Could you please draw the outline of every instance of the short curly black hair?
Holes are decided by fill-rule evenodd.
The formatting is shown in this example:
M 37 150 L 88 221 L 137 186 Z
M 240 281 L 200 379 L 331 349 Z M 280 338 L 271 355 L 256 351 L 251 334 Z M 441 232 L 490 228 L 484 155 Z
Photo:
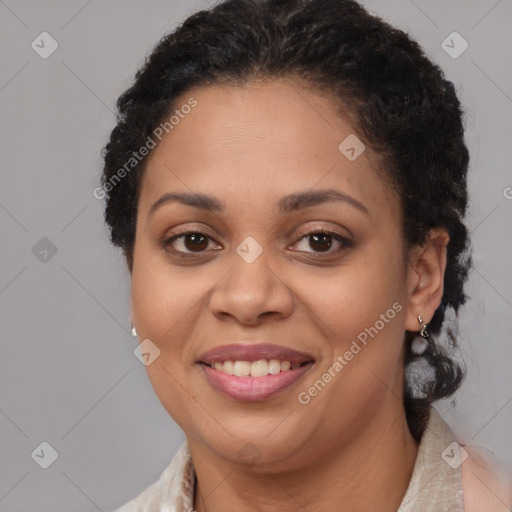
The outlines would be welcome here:
M 111 242 L 122 249 L 131 272 L 140 183 L 146 159 L 133 160 L 134 154 L 176 107 L 178 98 L 192 88 L 221 83 L 241 85 L 260 78 L 287 78 L 300 80 L 332 95 L 354 115 L 355 132 L 381 157 L 387 181 L 397 191 L 402 210 L 405 249 L 424 242 L 430 229 L 444 227 L 450 235 L 442 301 L 429 324 L 430 334 L 440 334 L 448 307 L 456 313 L 467 298 L 464 289 L 471 263 L 469 235 L 463 221 L 468 201 L 466 179 L 469 155 L 464 139 L 463 113 L 453 85 L 407 34 L 369 13 L 354 0 L 224 0 L 207 10 L 202 10 L 189 17 L 178 28 L 161 39 L 136 75 L 134 83 L 117 101 L 118 121 L 103 152 L 104 162 L 101 189 L 106 200 L 105 219 L 110 229 Z M 435 372 L 435 379 L 424 383 L 422 396 L 415 396 L 409 382 L 404 377 L 404 405 L 411 434 L 419 441 L 427 422 L 431 403 L 454 394 L 466 372 L 442 346 L 435 346 L 426 353 L 426 359 Z M 406 331 L 404 338 L 406 349 L 404 366 L 418 359 L 410 349 L 416 333 Z M 450 328 L 448 338 L 453 349 L 458 343 Z M 126 164 L 131 158 L 133 168 L 126 172 Z

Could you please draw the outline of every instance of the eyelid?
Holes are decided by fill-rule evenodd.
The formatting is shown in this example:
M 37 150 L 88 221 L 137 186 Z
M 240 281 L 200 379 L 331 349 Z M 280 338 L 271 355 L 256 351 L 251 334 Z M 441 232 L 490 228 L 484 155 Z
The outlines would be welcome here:
M 345 230 L 349 232 L 349 235 L 344 235 L 338 232 L 340 230 L 339 226 L 338 228 L 327 226 L 325 224 L 315 225 L 308 224 L 307 226 L 302 226 L 293 234 L 294 238 L 308 236 L 317 233 L 324 233 L 329 234 L 336 235 L 350 242 L 352 234 L 346 227 Z
M 330 229 L 324 226 L 314 227 L 305 228 L 301 227 L 295 235 L 294 237 L 296 240 L 293 245 L 297 244 L 310 236 L 317 234 L 325 234 L 330 236 L 336 240 L 340 245 L 341 247 L 333 251 L 330 250 L 326 252 L 302 251 L 296 251 L 300 253 L 305 252 L 316 258 L 324 258 L 337 256 L 341 253 L 355 246 L 353 239 L 346 236 L 342 235 L 334 229 Z
M 214 251 L 220 250 L 218 246 L 222 246 L 215 238 L 206 232 L 207 230 L 203 228 L 185 227 L 178 227 L 174 233 L 168 236 L 164 236 L 160 241 L 160 245 L 162 249 L 184 258 L 191 258 L 204 256 Z M 296 251 L 299 253 L 304 253 L 314 255 L 313 257 L 318 258 L 336 256 L 355 245 L 352 239 L 337 232 L 335 228 L 330 229 L 324 225 L 319 226 L 310 226 L 306 227 L 302 226 L 295 232 L 292 246 L 297 244 L 308 237 L 317 234 L 325 234 L 331 236 L 340 244 L 340 248 L 333 251 L 329 250 L 325 252 L 305 251 Z M 172 248 L 172 244 L 177 240 L 191 234 L 198 234 L 217 244 L 216 248 L 195 253 L 193 252 L 180 251 Z
M 159 245 L 162 249 L 167 250 L 167 247 L 171 246 L 172 242 L 187 235 L 194 234 L 198 234 L 206 237 L 209 241 L 213 242 L 218 245 L 222 245 L 214 237 L 207 233 L 207 229 L 203 228 L 186 227 L 177 227 L 173 233 L 169 235 L 164 235 L 159 241 Z M 171 249 L 175 254 L 186 255 L 186 254 L 191 255 L 195 253 L 188 253 Z M 206 252 L 202 253 L 197 253 L 198 255 L 205 254 Z

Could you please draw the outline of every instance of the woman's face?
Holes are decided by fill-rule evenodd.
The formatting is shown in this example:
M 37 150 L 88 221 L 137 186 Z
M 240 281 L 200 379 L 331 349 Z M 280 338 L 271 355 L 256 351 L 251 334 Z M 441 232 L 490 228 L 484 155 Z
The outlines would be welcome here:
M 250 459 L 271 465 L 274 470 L 304 464 L 350 442 L 362 432 L 377 428 L 402 412 L 403 330 L 415 328 L 408 301 L 411 290 L 409 271 L 402 259 L 401 215 L 397 198 L 370 165 L 370 149 L 359 146 L 350 123 L 336 113 L 331 99 L 283 79 L 244 86 L 214 86 L 195 90 L 182 96 L 177 109 L 193 96 L 198 105 L 180 110 L 179 120 L 149 156 L 141 188 L 132 274 L 132 319 L 141 340 L 149 339 L 161 352 L 146 369 L 161 403 L 184 431 L 189 441 L 233 462 Z M 165 200 L 152 210 L 152 206 L 166 194 L 186 194 L 191 201 Z M 232 346 L 210 358 L 206 352 L 228 345 Z M 213 363 L 225 360 L 249 362 L 221 366 Z M 287 371 L 286 360 L 305 365 Z M 209 195 L 209 202 L 191 198 L 194 194 Z M 251 369 L 266 376 L 240 376 Z

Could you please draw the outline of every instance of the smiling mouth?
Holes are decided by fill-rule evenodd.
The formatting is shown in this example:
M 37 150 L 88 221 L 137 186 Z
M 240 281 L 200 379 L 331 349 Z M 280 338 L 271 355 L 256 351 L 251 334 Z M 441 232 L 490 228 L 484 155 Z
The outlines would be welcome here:
M 291 365 L 290 361 L 268 360 L 258 360 L 253 362 L 243 361 L 230 361 L 207 364 L 203 362 L 198 363 L 210 385 L 218 392 L 237 401 L 255 402 L 269 399 L 289 389 L 303 377 L 314 365 L 314 359 Z M 228 370 L 241 374 L 230 373 L 226 371 L 225 364 Z M 231 370 L 231 363 L 234 368 Z M 284 369 L 280 369 L 282 364 Z
M 270 375 L 276 375 L 282 372 L 288 372 L 309 364 L 314 363 L 314 361 L 310 360 L 299 363 L 292 364 L 291 361 L 274 359 L 262 359 L 254 361 L 248 361 L 240 360 L 234 361 L 230 360 L 226 361 L 221 361 L 209 364 L 204 362 L 199 363 L 226 374 L 241 377 L 251 377 L 258 378 Z
M 239 343 L 233 343 L 215 347 L 200 355 L 196 362 L 207 381 L 214 389 L 222 394 L 238 401 L 255 401 L 268 399 L 288 389 L 306 374 L 315 364 L 315 359 L 312 354 L 300 351 L 278 344 L 261 341 L 253 344 Z

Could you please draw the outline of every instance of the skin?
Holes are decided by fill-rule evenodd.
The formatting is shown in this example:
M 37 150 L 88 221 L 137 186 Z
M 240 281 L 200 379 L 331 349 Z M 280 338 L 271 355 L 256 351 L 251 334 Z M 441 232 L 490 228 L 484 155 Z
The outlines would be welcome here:
M 337 147 L 354 129 L 348 116 L 340 116 L 327 95 L 285 79 L 271 79 L 242 86 L 219 85 L 194 89 L 184 94 L 177 104 L 182 105 L 193 95 L 198 104 L 149 155 L 141 186 L 132 269 L 132 321 L 141 340 L 149 338 L 162 352 L 146 371 L 161 403 L 186 434 L 197 476 L 194 507 L 198 512 L 237 511 L 327 510 L 378 511 L 397 511 L 410 481 L 418 447 L 408 428 L 402 399 L 404 330 L 419 331 L 418 313 L 428 324 L 442 298 L 448 236 L 442 229 L 434 230 L 425 244 L 411 249 L 404 264 L 401 214 L 395 194 L 376 170 L 378 160 L 369 147 L 353 162 L 349 161 Z M 206 350 L 231 342 L 256 342 L 265 340 L 312 354 L 316 364 L 299 381 L 272 398 L 256 402 L 241 402 L 220 394 L 208 382 L 196 361 Z M 296 398 L 326 372 L 365 328 L 372 326 L 396 301 L 403 307 L 306 406 Z M 280 214 L 275 206 L 280 198 L 290 193 L 331 188 L 349 195 L 367 207 L 367 214 L 346 202 L 326 202 L 291 213 Z M 168 203 L 149 215 L 149 208 L 166 192 L 206 193 L 225 204 L 225 211 L 209 212 L 176 202 Z M 248 235 L 254 238 L 264 251 L 253 263 L 247 263 L 235 250 Z M 197 248 L 189 237 L 182 237 L 164 249 L 158 242 L 180 232 L 176 228 L 203 233 L 208 238 Z M 330 237 L 331 246 L 322 246 L 311 237 L 322 227 L 353 242 L 345 246 Z M 238 454 L 249 441 L 258 449 L 254 464 L 245 464 Z M 188 254 L 188 259 L 178 257 L 172 249 Z

